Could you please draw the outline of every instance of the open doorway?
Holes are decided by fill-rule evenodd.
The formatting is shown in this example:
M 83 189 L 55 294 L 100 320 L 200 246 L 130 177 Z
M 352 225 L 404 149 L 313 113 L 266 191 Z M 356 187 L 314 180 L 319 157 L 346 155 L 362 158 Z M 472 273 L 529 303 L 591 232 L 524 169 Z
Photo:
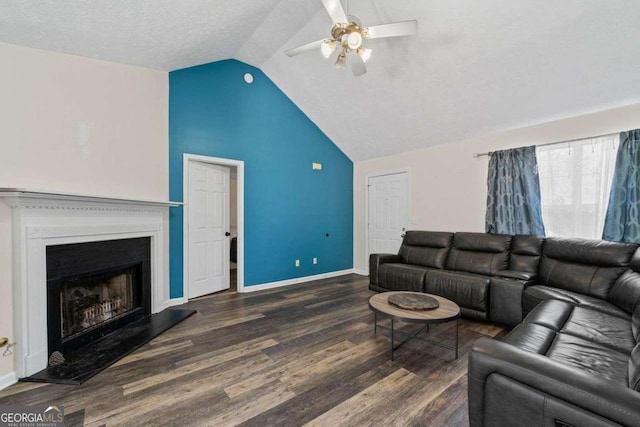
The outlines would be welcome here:
M 235 160 L 188 154 L 183 155 L 184 244 L 183 267 L 185 297 L 190 299 L 223 291 L 232 291 L 242 292 L 244 288 L 244 239 L 244 162 Z

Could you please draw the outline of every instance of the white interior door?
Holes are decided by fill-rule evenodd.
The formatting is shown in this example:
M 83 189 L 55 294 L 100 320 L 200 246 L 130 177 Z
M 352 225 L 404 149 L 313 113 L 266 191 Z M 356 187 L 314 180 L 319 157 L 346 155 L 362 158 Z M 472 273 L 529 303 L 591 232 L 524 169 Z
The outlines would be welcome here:
M 229 288 L 230 241 L 228 236 L 229 228 L 229 187 L 230 169 L 227 167 L 192 161 L 188 163 L 188 226 L 189 236 L 188 277 L 188 297 L 192 298 L 227 289 Z
M 368 185 L 368 243 L 369 253 L 398 253 L 408 220 L 408 178 L 406 172 L 373 177 L 369 178 Z

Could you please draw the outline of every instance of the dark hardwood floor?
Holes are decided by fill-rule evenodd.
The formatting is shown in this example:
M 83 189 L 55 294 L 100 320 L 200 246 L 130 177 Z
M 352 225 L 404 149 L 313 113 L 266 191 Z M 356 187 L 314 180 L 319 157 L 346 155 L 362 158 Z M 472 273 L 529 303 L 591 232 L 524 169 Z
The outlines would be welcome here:
M 200 298 L 185 305 L 199 312 L 80 386 L 19 383 L 0 392 L 0 405 L 28 404 L 64 405 L 67 426 L 299 426 L 355 426 L 359 425 L 468 426 L 466 390 L 467 349 L 478 337 L 503 335 L 503 328 L 467 320 L 460 320 L 460 358 L 453 361 L 453 351 L 418 341 L 410 341 L 397 351 L 393 363 L 389 356 L 389 339 L 386 330 L 373 334 L 373 315 L 366 302 L 370 296 L 367 277 L 350 275 L 277 289 L 246 294 L 226 293 Z M 431 339 L 449 343 L 453 340 L 455 322 L 431 327 Z

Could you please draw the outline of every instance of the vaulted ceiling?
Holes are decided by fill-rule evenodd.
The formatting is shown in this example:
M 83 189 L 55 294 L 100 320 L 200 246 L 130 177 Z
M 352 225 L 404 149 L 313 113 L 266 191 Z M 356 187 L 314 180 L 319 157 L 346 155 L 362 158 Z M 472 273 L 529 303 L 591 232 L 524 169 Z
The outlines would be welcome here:
M 374 54 L 367 63 L 368 73 L 356 79 L 348 70 L 336 70 L 332 59 L 326 60 L 316 51 L 289 58 L 282 51 L 328 36 L 332 23 L 319 0 L 117 0 L 107 1 L 57 0 L 4 2 L 0 7 L 0 42 L 4 42 L 168 71 L 234 57 L 263 70 L 351 159 L 357 161 L 465 139 L 490 133 L 640 102 L 640 2 L 628 0 L 587 1 L 581 0 L 343 0 L 343 5 L 366 26 L 411 19 L 420 21 L 417 36 L 367 41 Z

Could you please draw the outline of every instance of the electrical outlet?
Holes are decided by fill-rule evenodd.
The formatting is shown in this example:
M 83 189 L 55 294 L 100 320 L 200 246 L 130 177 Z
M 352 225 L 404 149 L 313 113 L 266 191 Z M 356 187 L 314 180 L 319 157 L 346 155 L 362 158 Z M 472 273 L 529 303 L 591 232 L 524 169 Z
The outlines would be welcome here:
M 312 259 L 314 265 L 318 263 L 317 257 L 313 257 L 313 261 Z
M 298 259 L 295 260 L 295 265 L 296 267 L 300 267 L 300 260 Z

